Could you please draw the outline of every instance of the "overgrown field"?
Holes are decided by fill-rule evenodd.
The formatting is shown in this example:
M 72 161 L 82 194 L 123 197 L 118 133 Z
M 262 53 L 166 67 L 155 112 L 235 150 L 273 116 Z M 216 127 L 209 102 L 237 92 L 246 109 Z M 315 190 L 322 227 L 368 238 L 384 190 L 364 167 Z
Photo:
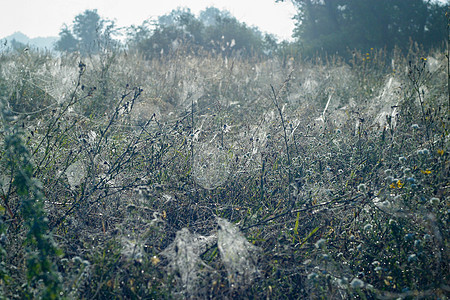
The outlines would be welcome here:
M 0 295 L 6 299 L 41 298 L 98 299 L 227 298 L 416 299 L 447 299 L 450 292 L 449 273 L 449 123 L 448 60 L 443 52 L 424 53 L 414 47 L 407 53 L 389 54 L 372 49 L 365 53 L 355 53 L 352 60 L 345 62 L 337 58 L 308 61 L 288 57 L 254 60 L 178 52 L 158 60 L 147 60 L 131 52 L 106 50 L 95 56 L 64 55 L 57 57 L 44 53 L 0 52 L 1 141 L 0 164 L 0 233 Z

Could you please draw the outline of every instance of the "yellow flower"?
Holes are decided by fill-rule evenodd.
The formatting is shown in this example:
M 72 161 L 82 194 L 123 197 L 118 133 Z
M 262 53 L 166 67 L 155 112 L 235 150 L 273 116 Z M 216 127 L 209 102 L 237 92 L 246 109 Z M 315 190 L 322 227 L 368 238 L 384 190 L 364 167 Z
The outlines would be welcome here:
M 439 155 L 443 155 L 444 154 L 444 150 L 442 149 L 438 149 L 437 152 Z
M 153 265 L 157 265 L 160 261 L 160 260 L 157 256 L 153 256 L 151 259 L 151 261 Z
M 421 170 L 421 174 L 422 173 L 426 175 L 430 174 L 433 172 L 428 169 L 425 170 Z
M 401 182 L 401 180 L 399 180 L 390 184 L 390 188 L 394 188 L 392 189 L 398 188 L 400 189 L 401 188 L 405 185 L 403 184 L 405 183 Z

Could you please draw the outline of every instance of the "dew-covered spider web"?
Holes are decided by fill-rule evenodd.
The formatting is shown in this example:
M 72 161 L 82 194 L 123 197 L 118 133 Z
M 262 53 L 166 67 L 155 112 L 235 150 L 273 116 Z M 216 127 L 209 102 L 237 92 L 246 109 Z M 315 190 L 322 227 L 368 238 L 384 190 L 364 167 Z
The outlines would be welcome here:
M 256 265 L 257 259 L 257 249 L 253 244 L 249 243 L 236 226 L 226 220 L 221 218 L 217 218 L 219 228 L 217 236 L 218 241 L 217 242 L 222 261 L 227 271 L 229 280 L 230 280 L 233 286 L 240 286 L 249 284 L 252 282 L 259 272 Z
M 202 273 L 208 273 L 208 266 L 201 260 L 200 256 L 206 249 L 209 246 L 214 243 L 216 239 L 214 235 L 207 237 L 190 232 L 186 227 L 177 232 L 175 240 L 161 253 L 169 260 L 168 268 L 171 273 L 177 275 L 179 289 L 183 291 L 186 294 L 192 295 L 200 281 Z
M 200 145 L 199 149 L 194 150 L 193 174 L 196 182 L 205 189 L 214 189 L 224 184 L 227 180 L 229 176 L 229 166 L 230 162 L 229 155 L 226 150 L 220 148 L 213 145 L 204 144 Z
M 70 94 L 73 90 L 75 86 L 78 75 L 78 71 L 75 67 L 53 65 L 55 66 L 41 70 L 31 78 L 31 82 L 36 86 L 41 88 L 43 90 L 54 99 L 59 104 L 65 101 Z
M 32 103 L 40 103 L 41 105 L 32 110 L 28 109 L 20 113 L 25 113 L 30 114 L 40 112 L 49 109 L 66 101 L 74 90 L 77 80 L 79 74 L 76 66 L 62 65 L 60 60 L 49 61 L 43 64 L 38 68 L 34 69 L 30 64 L 20 60 L 8 62 L 2 65 L 0 72 L 2 77 L 8 82 L 12 89 L 21 93 L 21 98 Z
M 206 285 L 209 275 L 219 272 L 210 266 L 202 259 L 201 255 L 210 248 L 217 246 L 219 253 L 219 257 L 227 272 L 229 283 L 232 288 L 237 288 L 245 286 L 252 283 L 259 273 L 256 263 L 258 258 L 258 251 L 257 247 L 248 242 L 245 237 L 235 225 L 222 218 L 217 218 L 218 228 L 217 234 L 212 234 L 207 236 L 191 233 L 186 227 L 177 232 L 175 239 L 161 254 L 168 259 L 168 270 L 178 281 L 178 287 L 185 296 L 190 296 L 195 295 L 197 288 L 201 285 Z
M 208 124 L 212 122 L 203 122 L 194 137 L 193 146 L 193 163 L 192 167 L 193 171 L 193 177 L 198 185 L 206 189 L 211 190 L 223 185 L 227 181 L 230 174 L 230 170 L 232 157 L 232 153 L 224 148 L 220 141 L 222 132 L 215 129 L 214 124 Z
M 78 188 L 84 180 L 86 176 L 86 168 L 84 163 L 80 161 L 77 161 L 72 164 L 66 169 L 65 174 L 67 178 L 69 184 L 72 190 L 74 190 Z

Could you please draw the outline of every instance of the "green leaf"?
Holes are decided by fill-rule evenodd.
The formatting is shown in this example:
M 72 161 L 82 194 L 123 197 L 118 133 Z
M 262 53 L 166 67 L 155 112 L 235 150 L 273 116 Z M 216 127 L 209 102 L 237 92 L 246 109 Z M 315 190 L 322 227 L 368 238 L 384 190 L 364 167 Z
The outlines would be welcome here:
M 299 221 L 300 211 L 299 213 L 298 211 L 297 216 L 294 228 L 294 233 L 293 244 L 295 241 L 295 236 L 298 235 L 298 231 Z
M 300 247 L 302 247 L 310 237 L 311 237 L 318 231 L 319 227 L 315 227 L 317 228 L 314 228 L 302 242 L 301 241 Z

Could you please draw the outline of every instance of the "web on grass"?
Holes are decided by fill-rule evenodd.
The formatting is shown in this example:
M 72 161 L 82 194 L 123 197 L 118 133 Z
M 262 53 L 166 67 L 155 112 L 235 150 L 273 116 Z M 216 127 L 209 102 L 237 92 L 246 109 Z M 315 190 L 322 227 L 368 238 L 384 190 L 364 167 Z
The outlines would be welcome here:
M 10 62 L 3 65 L 1 69 L 1 76 L 8 82 L 13 85 L 24 84 L 28 86 L 32 89 L 43 91 L 47 95 L 51 97 L 54 101 L 50 106 L 63 103 L 74 90 L 79 75 L 76 66 L 63 66 L 59 60 L 53 60 L 44 64 L 36 70 L 34 70 L 22 63 L 18 62 Z
M 224 133 L 214 122 L 215 120 L 209 116 L 204 118 L 193 139 L 193 163 L 192 168 L 193 177 L 197 184 L 198 184 L 205 189 L 212 190 L 222 185 L 227 181 L 230 174 L 230 169 L 232 157 L 232 153 L 222 147 L 220 141 L 221 137 Z
M 202 260 L 200 256 L 215 240 L 214 236 L 207 237 L 192 233 L 186 228 L 184 228 L 177 232 L 175 240 L 162 252 L 162 255 L 168 258 L 169 262 L 168 267 L 169 271 L 173 274 L 178 274 L 179 286 L 184 293 L 193 294 L 200 281 L 201 276 L 200 275 L 202 269 L 208 269 L 207 265 Z
M 58 65 L 56 62 L 51 65 L 46 67 L 45 66 L 30 78 L 30 82 L 34 85 L 40 88 L 44 91 L 50 96 L 59 104 L 63 103 L 68 98 L 75 88 L 78 75 L 78 70 L 74 67 Z
M 226 220 L 221 218 L 217 218 L 219 228 L 217 236 L 217 242 L 222 261 L 227 271 L 229 279 L 234 287 L 236 285 L 238 286 L 247 285 L 252 282 L 259 272 L 256 265 L 257 259 L 257 249 L 253 244 L 249 243 L 236 226 Z
M 74 190 L 78 188 L 87 176 L 86 169 L 86 168 L 83 162 L 79 161 L 72 163 L 66 170 L 65 173 L 66 176 L 71 189 Z
M 246 286 L 252 283 L 259 273 L 256 263 L 257 261 L 257 247 L 248 242 L 237 227 L 233 224 L 222 218 L 217 218 L 219 228 L 216 234 L 212 234 L 208 236 L 204 236 L 190 232 L 186 227 L 177 232 L 175 239 L 161 254 L 167 258 L 169 262 L 168 266 L 169 272 L 175 275 L 178 279 L 179 287 L 185 295 L 194 295 L 196 290 L 200 284 L 205 284 L 201 279 L 206 280 L 208 274 L 216 272 L 202 260 L 201 256 L 205 251 L 216 243 L 220 254 L 220 258 L 228 274 L 228 279 L 232 288 L 237 288 Z
M 229 172 L 230 162 L 229 155 L 226 150 L 220 148 L 212 145 L 202 144 L 198 149 L 194 150 L 193 173 L 195 181 L 204 188 L 210 190 L 214 189 L 224 184 L 227 180 L 229 176 Z

